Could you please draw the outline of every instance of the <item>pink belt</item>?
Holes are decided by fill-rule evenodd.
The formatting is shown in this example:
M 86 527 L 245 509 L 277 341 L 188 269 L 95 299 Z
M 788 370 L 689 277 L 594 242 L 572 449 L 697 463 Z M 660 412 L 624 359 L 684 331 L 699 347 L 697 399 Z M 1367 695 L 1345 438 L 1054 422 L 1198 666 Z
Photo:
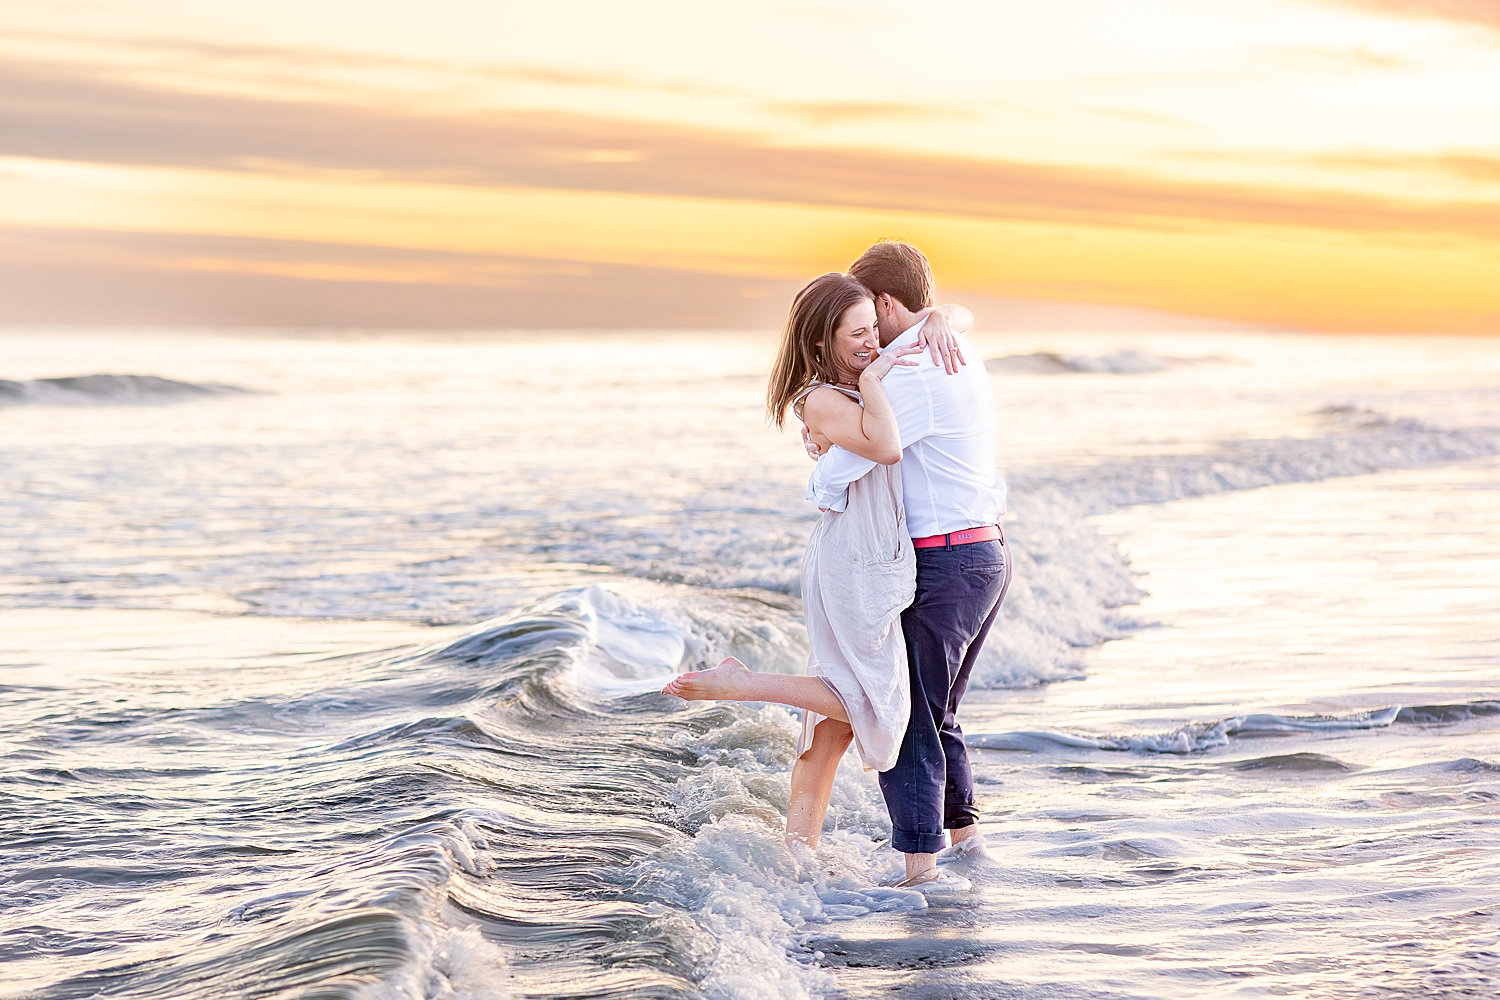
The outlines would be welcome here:
M 986 525 L 944 534 L 939 534 L 913 539 L 914 547 L 920 549 L 963 545 L 986 541 L 1003 540 L 1003 533 L 999 525 Z

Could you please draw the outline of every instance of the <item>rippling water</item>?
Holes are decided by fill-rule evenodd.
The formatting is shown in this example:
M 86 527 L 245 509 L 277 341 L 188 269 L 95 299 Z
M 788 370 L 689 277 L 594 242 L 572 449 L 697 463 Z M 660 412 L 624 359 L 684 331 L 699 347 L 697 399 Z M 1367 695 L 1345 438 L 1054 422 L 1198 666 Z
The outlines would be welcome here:
M 798 671 L 806 654 L 796 575 L 813 512 L 799 499 L 808 465 L 795 442 L 764 429 L 759 407 L 773 341 L 761 335 L 328 336 L 10 331 L 0 336 L 0 812 L 4 833 L 0 995 L 19 997 L 928 997 L 1475 996 L 1498 992 L 1500 913 L 1490 873 L 1500 855 L 1500 353 L 1495 341 L 1258 337 L 979 337 L 999 403 L 1018 577 L 964 709 L 990 858 L 971 864 L 972 897 L 942 902 L 879 886 L 896 865 L 874 777 L 846 759 L 819 851 L 790 853 L 779 841 L 796 721 L 778 707 L 684 705 L 653 693 L 671 673 L 732 653 L 763 669 Z

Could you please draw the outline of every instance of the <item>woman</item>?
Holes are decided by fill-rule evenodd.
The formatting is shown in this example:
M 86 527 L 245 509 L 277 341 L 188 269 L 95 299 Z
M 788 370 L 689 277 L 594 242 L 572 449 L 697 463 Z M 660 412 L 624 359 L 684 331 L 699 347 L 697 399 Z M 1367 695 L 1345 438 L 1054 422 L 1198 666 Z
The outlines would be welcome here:
M 895 762 L 910 714 L 909 677 L 899 615 L 914 597 L 916 560 L 905 522 L 899 469 L 901 446 L 895 415 L 880 382 L 896 366 L 917 364 L 902 359 L 933 344 L 934 358 L 954 355 L 950 317 L 966 329 L 971 316 L 959 307 L 932 310 L 920 344 L 881 353 L 873 298 L 861 284 L 844 274 L 830 273 L 813 280 L 795 298 L 768 388 L 768 415 L 780 430 L 790 408 L 804 421 L 810 445 L 821 453 L 836 444 L 878 464 L 850 487 L 844 512 L 825 511 L 810 537 L 803 567 L 804 610 L 811 646 L 807 676 L 755 673 L 731 656 L 710 670 L 678 675 L 662 691 L 689 700 L 731 700 L 777 702 L 806 710 L 792 775 L 786 837 L 816 846 L 839 762 L 852 740 L 867 769 L 886 770 Z

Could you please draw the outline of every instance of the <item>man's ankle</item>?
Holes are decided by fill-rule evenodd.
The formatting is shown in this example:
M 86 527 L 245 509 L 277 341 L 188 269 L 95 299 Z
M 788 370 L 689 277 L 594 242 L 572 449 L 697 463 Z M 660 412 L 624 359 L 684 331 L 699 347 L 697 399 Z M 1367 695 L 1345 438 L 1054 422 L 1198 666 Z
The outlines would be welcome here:
M 963 841 L 979 837 L 979 829 L 977 824 L 972 824 L 965 827 L 948 830 L 950 845 L 957 844 Z
M 936 855 L 932 853 L 905 853 L 906 875 L 908 880 L 927 871 L 937 867 L 936 862 Z

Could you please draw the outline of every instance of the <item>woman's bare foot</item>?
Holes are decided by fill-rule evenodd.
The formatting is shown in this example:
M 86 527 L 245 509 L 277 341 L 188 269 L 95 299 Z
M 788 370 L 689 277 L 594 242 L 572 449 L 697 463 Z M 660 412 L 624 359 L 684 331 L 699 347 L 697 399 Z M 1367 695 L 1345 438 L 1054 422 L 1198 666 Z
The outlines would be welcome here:
M 679 674 L 662 689 L 663 693 L 687 700 L 742 700 L 748 695 L 748 682 L 753 674 L 742 662 L 732 657 L 727 657 L 714 668 L 708 670 Z

